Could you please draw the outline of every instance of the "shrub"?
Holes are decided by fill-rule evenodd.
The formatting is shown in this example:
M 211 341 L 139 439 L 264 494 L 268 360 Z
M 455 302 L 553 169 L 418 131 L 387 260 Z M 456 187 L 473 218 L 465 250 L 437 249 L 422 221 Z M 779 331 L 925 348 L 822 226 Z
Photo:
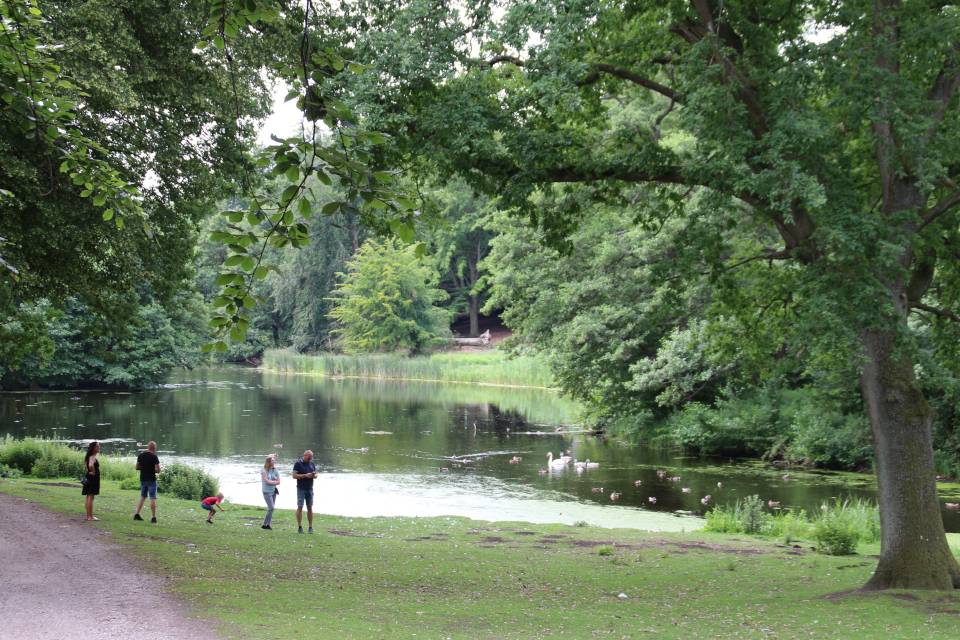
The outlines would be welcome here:
M 121 480 L 119 487 L 122 490 L 138 490 L 140 486 L 139 479 L 138 477 L 132 477 Z
M 614 547 L 607 545 L 603 546 L 597 547 L 597 552 L 599 556 L 610 556 L 614 555 Z
M 64 478 L 68 477 L 78 479 L 84 474 L 84 453 L 64 447 L 50 447 L 34 464 L 30 474 L 38 478 Z
M 720 506 L 705 515 L 706 523 L 705 530 L 722 533 L 738 533 L 759 534 L 769 527 L 769 521 L 773 520 L 773 517 L 763 513 L 763 503 L 757 494 L 742 500 L 738 500 L 734 507 Z
M 169 493 L 176 497 L 187 500 L 200 500 L 217 494 L 219 490 L 217 479 L 194 467 L 179 463 L 175 463 L 165 466 L 158 477 L 158 493 Z
M 743 532 L 750 534 L 757 534 L 761 532 L 764 522 L 763 504 L 758 495 L 755 495 L 745 498 L 739 506 L 740 512 L 740 518 L 742 522 Z
M 13 439 L 8 433 L 0 450 L 0 463 L 18 469 L 27 475 L 31 472 L 35 464 L 49 447 L 50 443 L 44 440 L 29 438 L 22 440 Z
M 834 512 L 829 512 L 814 523 L 813 537 L 819 549 L 831 555 L 848 555 L 856 552 L 860 535 L 856 528 L 846 518 Z

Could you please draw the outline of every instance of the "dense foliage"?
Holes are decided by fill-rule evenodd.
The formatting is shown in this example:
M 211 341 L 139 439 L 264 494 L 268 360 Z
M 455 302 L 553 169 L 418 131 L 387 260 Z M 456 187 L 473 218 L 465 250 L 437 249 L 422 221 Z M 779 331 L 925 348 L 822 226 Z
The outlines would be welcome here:
M 433 305 L 449 296 L 437 287 L 438 274 L 430 262 L 418 260 L 413 247 L 404 247 L 394 240 L 380 241 L 370 238 L 361 247 L 353 259 L 347 263 L 347 270 L 333 294 L 335 307 L 329 314 L 339 322 L 339 328 L 333 331 L 341 338 L 340 346 L 345 353 L 390 352 L 400 350 L 416 353 L 438 344 L 449 335 L 449 317 L 447 312 Z

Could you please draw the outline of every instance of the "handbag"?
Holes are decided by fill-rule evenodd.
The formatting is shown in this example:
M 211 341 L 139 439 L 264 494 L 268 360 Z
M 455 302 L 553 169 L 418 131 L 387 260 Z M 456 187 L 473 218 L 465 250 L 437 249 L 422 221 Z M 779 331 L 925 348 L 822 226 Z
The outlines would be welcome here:
M 80 478 L 80 482 L 83 486 L 84 485 L 88 484 L 89 480 L 88 476 L 86 474 Z

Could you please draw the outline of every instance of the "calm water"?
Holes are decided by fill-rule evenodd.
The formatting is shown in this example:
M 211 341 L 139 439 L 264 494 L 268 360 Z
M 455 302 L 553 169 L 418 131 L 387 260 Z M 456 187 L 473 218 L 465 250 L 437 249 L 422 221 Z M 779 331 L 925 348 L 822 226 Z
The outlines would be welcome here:
M 424 516 L 457 515 L 478 519 L 573 523 L 582 520 L 596 526 L 670 530 L 699 528 L 703 519 L 688 512 L 705 509 L 700 500 L 710 494 L 710 504 L 727 504 L 754 493 L 785 506 L 814 510 L 825 500 L 846 496 L 875 498 L 872 477 L 797 471 L 678 455 L 574 433 L 575 406 L 547 392 L 492 387 L 326 379 L 265 372 L 238 366 L 177 373 L 165 388 L 137 393 L 91 392 L 0 394 L 1 434 L 49 437 L 67 441 L 101 440 L 104 450 L 136 454 L 138 443 L 157 440 L 161 462 L 179 460 L 200 465 L 220 479 L 223 491 L 232 502 L 261 505 L 259 473 L 265 454 L 276 453 L 283 478 L 279 507 L 295 507 L 295 483 L 289 475 L 293 463 L 307 448 L 313 450 L 321 475 L 315 484 L 317 512 L 348 516 Z M 547 452 L 600 463 L 578 474 L 572 464 L 547 468 Z M 948 531 L 960 531 L 960 514 L 944 512 Z M 616 502 L 609 498 L 613 491 L 622 493 Z

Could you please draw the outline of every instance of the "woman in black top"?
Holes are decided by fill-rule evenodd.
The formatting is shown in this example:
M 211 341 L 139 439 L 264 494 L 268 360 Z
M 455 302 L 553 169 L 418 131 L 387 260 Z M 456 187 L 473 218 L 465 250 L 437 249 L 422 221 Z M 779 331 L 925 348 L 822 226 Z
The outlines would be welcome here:
M 100 519 L 93 515 L 93 505 L 95 496 L 99 494 L 100 488 L 100 478 L 99 463 L 97 459 L 97 455 L 100 450 L 100 446 L 98 442 L 94 441 L 88 447 L 85 457 L 85 464 L 87 483 L 83 485 L 82 494 L 86 496 L 86 500 L 85 504 L 87 521 L 97 521 Z

